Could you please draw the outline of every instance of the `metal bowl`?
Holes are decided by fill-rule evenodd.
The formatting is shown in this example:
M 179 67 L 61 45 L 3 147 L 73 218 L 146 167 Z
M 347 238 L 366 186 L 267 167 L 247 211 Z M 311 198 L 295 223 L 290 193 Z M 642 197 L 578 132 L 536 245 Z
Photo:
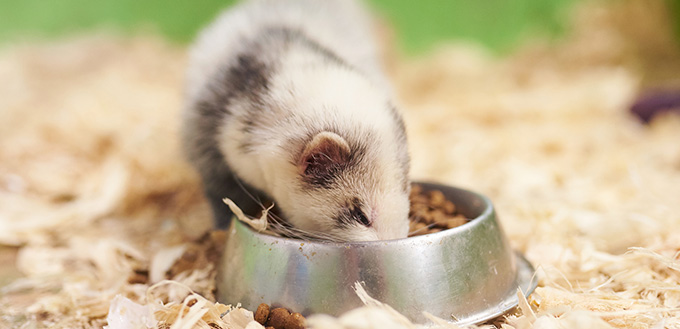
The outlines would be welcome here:
M 473 220 L 461 226 L 436 233 L 396 240 L 342 243 L 311 242 L 260 234 L 234 219 L 228 231 L 226 245 L 217 277 L 217 295 L 220 302 L 232 304 L 240 303 L 246 308 L 253 310 L 261 303 L 286 307 L 304 315 L 315 313 L 338 315 L 363 305 L 353 288 L 355 282 L 362 281 L 369 295 L 389 305 L 416 323 L 426 323 L 422 310 L 460 325 L 477 323 L 496 317 L 518 305 L 516 292 L 519 286 L 527 295 L 535 289 L 536 282 L 531 280 L 534 270 L 522 256 L 513 252 L 496 218 L 495 210 L 487 197 L 468 191 L 443 185 L 419 183 L 426 190 L 439 190 L 456 205 L 460 213 Z

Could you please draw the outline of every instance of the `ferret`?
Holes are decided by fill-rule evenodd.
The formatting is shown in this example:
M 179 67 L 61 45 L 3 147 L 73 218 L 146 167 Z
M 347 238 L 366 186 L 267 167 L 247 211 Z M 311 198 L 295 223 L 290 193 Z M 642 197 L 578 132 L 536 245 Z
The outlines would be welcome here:
M 217 227 L 225 228 L 233 215 L 222 199 L 228 197 L 247 212 L 262 206 L 260 200 L 271 199 L 287 222 L 290 232 L 302 232 L 300 236 L 337 241 L 360 241 L 404 238 L 408 234 L 409 155 L 403 119 L 395 104 L 390 87 L 378 61 L 376 46 L 371 36 L 369 16 L 357 2 L 346 0 L 256 0 L 241 3 L 224 12 L 200 34 L 191 49 L 186 82 L 186 104 L 182 117 L 183 145 L 190 161 L 200 174 L 205 194 L 211 204 Z

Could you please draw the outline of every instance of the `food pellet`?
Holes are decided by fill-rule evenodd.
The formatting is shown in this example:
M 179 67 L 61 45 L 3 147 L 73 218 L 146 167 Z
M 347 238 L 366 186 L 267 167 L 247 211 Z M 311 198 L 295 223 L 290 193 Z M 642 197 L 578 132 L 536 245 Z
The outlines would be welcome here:
M 254 320 L 262 325 L 267 329 L 305 329 L 306 319 L 301 313 L 291 313 L 288 309 L 279 307 L 273 309 L 266 303 L 259 304 L 254 314 Z
M 447 200 L 447 201 L 444 205 L 444 209 L 445 213 L 450 214 L 454 214 L 456 210 L 455 206 L 452 202 Z
M 269 316 L 270 311 L 269 310 L 269 305 L 263 303 L 258 306 L 258 307 L 255 313 L 254 314 L 254 320 L 263 325 L 263 327 L 266 323 Z
M 282 329 L 304 329 L 305 327 L 305 318 L 299 313 L 291 313 L 286 320 L 284 324 L 284 328 Z
M 457 212 L 457 208 L 454 203 L 446 199 L 445 194 L 438 190 L 424 191 L 422 186 L 416 184 L 412 186 L 410 197 L 410 209 L 409 213 L 410 225 L 409 236 L 413 236 L 434 233 L 460 226 L 468 222 L 469 220 Z
M 275 308 L 269 312 L 269 317 L 266 324 L 267 326 L 271 326 L 277 329 L 283 329 L 285 322 L 290 315 L 290 312 L 284 308 Z
M 430 191 L 428 195 L 429 195 L 430 203 L 433 207 L 438 207 L 443 206 L 446 201 L 446 199 L 444 195 L 441 191 L 435 190 L 431 191 Z

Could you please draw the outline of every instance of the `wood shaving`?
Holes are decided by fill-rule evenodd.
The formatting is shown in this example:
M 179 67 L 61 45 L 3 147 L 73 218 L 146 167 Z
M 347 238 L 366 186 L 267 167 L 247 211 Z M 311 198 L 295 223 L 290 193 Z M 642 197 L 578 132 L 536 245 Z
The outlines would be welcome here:
M 267 231 L 268 217 L 268 213 L 274 206 L 273 204 L 266 208 L 262 210 L 260 218 L 251 218 L 245 215 L 241 209 L 229 198 L 224 198 L 223 202 L 228 205 L 231 211 L 233 212 L 237 219 L 247 224 L 251 227 L 258 232 L 265 232 L 269 234 L 276 234 L 272 230 Z

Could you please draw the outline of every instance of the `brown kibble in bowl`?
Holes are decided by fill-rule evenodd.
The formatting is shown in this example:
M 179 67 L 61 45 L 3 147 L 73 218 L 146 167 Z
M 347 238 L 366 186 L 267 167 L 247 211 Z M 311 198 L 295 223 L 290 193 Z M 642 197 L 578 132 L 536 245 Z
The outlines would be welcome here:
M 266 324 L 267 326 L 271 326 L 277 329 L 283 329 L 285 323 L 287 319 L 290 315 L 290 313 L 287 309 L 283 308 L 275 308 L 269 312 L 269 317 Z
M 440 207 L 444 205 L 447 200 L 442 192 L 437 190 L 433 190 L 428 193 L 429 198 L 430 200 L 430 204 L 434 207 Z
M 446 196 L 439 190 L 424 191 L 421 185 L 412 185 L 411 193 L 409 197 L 410 201 L 410 209 L 409 213 L 410 225 L 409 236 L 413 236 L 434 233 L 460 226 L 468 222 L 467 218 L 457 212 L 457 208 L 454 203 L 446 199 Z
M 269 309 L 269 305 L 263 303 L 258 306 L 258 307 L 255 313 L 254 314 L 254 320 L 263 325 L 263 327 L 266 323 L 269 316 L 270 311 Z
M 464 216 L 460 215 L 455 216 L 455 217 L 447 219 L 446 224 L 447 228 L 452 228 L 463 225 L 464 224 L 468 221 L 467 220 Z
M 430 216 L 433 218 L 433 222 L 437 224 L 441 224 L 445 223 L 448 219 L 448 216 L 442 210 L 438 209 L 434 209 L 430 212 Z
M 420 221 L 423 223 L 428 225 L 433 224 L 436 222 L 436 218 L 434 213 L 432 211 L 428 210 L 426 211 L 421 213 L 421 214 L 419 217 Z
M 412 220 L 411 223 L 409 232 L 414 233 L 418 233 L 425 234 L 420 232 L 426 232 L 427 230 L 427 224 L 424 223 L 419 221 Z
M 456 208 L 454 204 L 451 201 L 447 200 L 446 199 L 445 205 L 444 203 L 443 209 L 445 213 L 451 215 L 455 214 L 456 210 Z

